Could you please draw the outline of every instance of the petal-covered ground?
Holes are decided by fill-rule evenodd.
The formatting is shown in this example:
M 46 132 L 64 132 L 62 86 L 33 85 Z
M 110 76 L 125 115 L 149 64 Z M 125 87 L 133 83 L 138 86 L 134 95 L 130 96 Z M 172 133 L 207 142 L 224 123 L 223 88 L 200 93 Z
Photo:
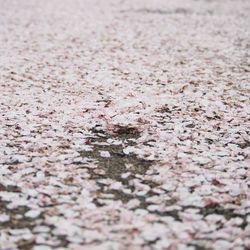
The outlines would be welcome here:
M 0 250 L 96 249 L 105 250 L 151 250 L 165 250 L 250 249 L 250 105 L 250 0 L 153 0 L 24 0 L 0 0 L 0 222 Z

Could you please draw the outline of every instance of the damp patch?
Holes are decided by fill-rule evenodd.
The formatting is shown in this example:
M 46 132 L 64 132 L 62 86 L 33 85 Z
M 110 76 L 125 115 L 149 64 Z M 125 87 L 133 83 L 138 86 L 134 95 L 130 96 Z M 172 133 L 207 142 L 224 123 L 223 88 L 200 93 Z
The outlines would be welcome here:
M 128 146 L 132 146 L 136 145 L 136 140 L 140 137 L 140 132 L 131 127 L 120 127 L 116 129 L 114 136 L 101 131 L 92 130 L 93 136 L 89 138 L 92 151 L 84 151 L 80 152 L 82 157 L 94 160 L 97 164 L 99 169 L 104 170 L 101 174 L 95 169 L 87 169 L 90 175 L 90 179 L 96 180 L 102 194 L 111 194 L 113 200 L 119 200 L 124 203 L 126 203 L 132 199 L 137 198 L 140 202 L 140 207 L 146 207 L 145 198 L 134 193 L 134 186 L 130 183 L 134 180 L 137 179 L 141 176 L 144 176 L 153 163 L 153 161 L 146 160 L 139 157 L 133 153 L 125 154 L 123 149 Z M 113 181 L 118 182 L 126 189 L 131 191 L 131 193 L 125 193 L 121 190 L 110 189 L 97 180 L 109 179 Z M 140 180 L 141 184 L 148 186 L 152 188 L 158 185 L 155 183 L 150 181 Z M 96 198 L 95 202 L 97 206 L 101 206 L 100 199 Z M 105 152 L 110 157 L 103 157 L 100 152 Z M 113 141 L 115 143 L 108 143 Z

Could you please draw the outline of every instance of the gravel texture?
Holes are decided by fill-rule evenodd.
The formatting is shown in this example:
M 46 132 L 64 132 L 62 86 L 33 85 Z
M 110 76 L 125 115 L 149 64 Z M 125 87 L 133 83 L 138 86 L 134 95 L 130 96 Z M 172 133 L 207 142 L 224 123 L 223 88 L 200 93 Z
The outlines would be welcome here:
M 93 249 L 108 250 L 167 250 L 250 249 L 250 104 L 250 0 L 244 0 L 89 0 L 0 0 L 0 202 L 0 250 L 47 250 L 56 249 L 89 250 Z

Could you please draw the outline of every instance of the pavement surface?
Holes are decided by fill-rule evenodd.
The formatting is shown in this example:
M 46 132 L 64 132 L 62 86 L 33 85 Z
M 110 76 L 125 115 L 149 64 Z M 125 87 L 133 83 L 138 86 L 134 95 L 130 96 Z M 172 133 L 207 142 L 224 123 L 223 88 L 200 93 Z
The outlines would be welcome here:
M 104 0 L 7 0 L 0 0 L 0 193 L 0 250 L 98 249 L 103 250 L 152 250 L 167 250 L 250 249 L 250 109 L 250 0 L 244 0 Z

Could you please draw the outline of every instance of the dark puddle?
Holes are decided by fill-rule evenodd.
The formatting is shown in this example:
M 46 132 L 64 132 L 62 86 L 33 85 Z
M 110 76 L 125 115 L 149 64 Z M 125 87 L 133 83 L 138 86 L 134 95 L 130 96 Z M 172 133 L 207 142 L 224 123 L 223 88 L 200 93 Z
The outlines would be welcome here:
M 132 146 L 136 144 L 136 139 L 138 139 L 141 133 L 134 128 L 126 127 L 119 127 L 116 131 L 116 135 L 111 135 L 107 134 L 103 131 L 93 130 L 93 137 L 90 137 L 90 143 L 93 147 L 93 151 L 82 151 L 81 156 L 91 159 L 97 162 L 100 169 L 104 170 L 103 174 L 98 173 L 95 169 L 88 169 L 90 175 L 91 175 L 90 179 L 94 180 L 105 179 L 111 179 L 115 181 L 121 182 L 124 188 L 128 188 L 131 190 L 131 194 L 127 194 L 119 190 L 115 190 L 109 189 L 103 184 L 97 182 L 100 188 L 100 193 L 105 194 L 111 194 L 115 197 L 111 198 L 114 200 L 119 200 L 125 203 L 134 198 L 140 199 L 141 205 L 144 209 L 147 205 L 145 201 L 145 197 L 139 196 L 133 194 L 135 186 L 131 185 L 131 180 L 135 179 L 140 175 L 142 176 L 146 174 L 147 171 L 154 162 L 139 158 L 136 154 L 131 153 L 126 155 L 123 151 L 124 148 L 128 146 Z M 156 183 L 147 181 L 141 180 L 141 183 L 149 186 L 152 188 L 158 185 Z M 122 142 L 119 145 L 115 144 L 111 144 L 107 143 L 108 138 L 109 139 Z M 110 157 L 106 158 L 101 156 L 100 153 L 101 151 L 105 151 L 109 153 Z M 100 200 L 97 198 L 95 202 L 97 206 L 101 206 Z M 122 174 L 128 173 L 129 171 L 130 175 L 125 178 L 122 178 Z
M 95 169 L 88 169 L 88 173 L 90 174 L 92 180 L 96 180 L 100 189 L 94 201 L 97 207 L 105 206 L 105 200 L 115 200 L 120 201 L 124 204 L 128 203 L 130 200 L 135 199 L 139 200 L 140 204 L 131 210 L 140 209 L 147 209 L 147 207 L 154 204 L 146 199 L 155 196 L 160 196 L 152 190 L 158 186 L 158 184 L 152 181 L 141 178 L 139 176 L 145 176 L 150 167 L 154 162 L 139 158 L 136 154 L 124 154 L 123 149 L 128 146 L 132 146 L 136 145 L 136 140 L 140 137 L 140 132 L 132 128 L 121 127 L 117 130 L 115 135 L 111 135 L 107 134 L 103 131 L 97 130 L 93 130 L 93 137 L 90 136 L 90 143 L 93 147 L 93 151 L 85 151 L 81 152 L 81 156 L 96 161 L 100 169 L 104 170 L 104 174 L 98 174 Z M 132 193 L 126 193 L 121 190 L 110 189 L 108 186 L 98 182 L 98 180 L 102 180 L 105 179 L 111 179 L 122 183 L 124 189 L 129 189 Z M 139 195 L 135 190 L 135 188 L 132 181 L 136 179 L 140 179 L 140 183 L 149 186 L 151 190 L 148 191 L 146 195 Z M 161 216 L 170 216 L 180 221 L 179 214 L 178 216 L 179 211 L 166 211 L 162 212 L 158 211 L 149 211 L 150 213 Z M 110 156 L 109 158 L 100 157 L 100 151 L 105 151 L 109 152 Z M 107 143 L 108 138 L 109 139 L 121 141 L 121 144 L 117 145 Z M 167 207 L 175 204 L 176 200 L 168 200 L 164 202 Z M 127 177 L 123 179 L 121 175 L 129 172 L 131 174 Z M 110 197 L 102 197 L 106 195 L 113 195 Z

